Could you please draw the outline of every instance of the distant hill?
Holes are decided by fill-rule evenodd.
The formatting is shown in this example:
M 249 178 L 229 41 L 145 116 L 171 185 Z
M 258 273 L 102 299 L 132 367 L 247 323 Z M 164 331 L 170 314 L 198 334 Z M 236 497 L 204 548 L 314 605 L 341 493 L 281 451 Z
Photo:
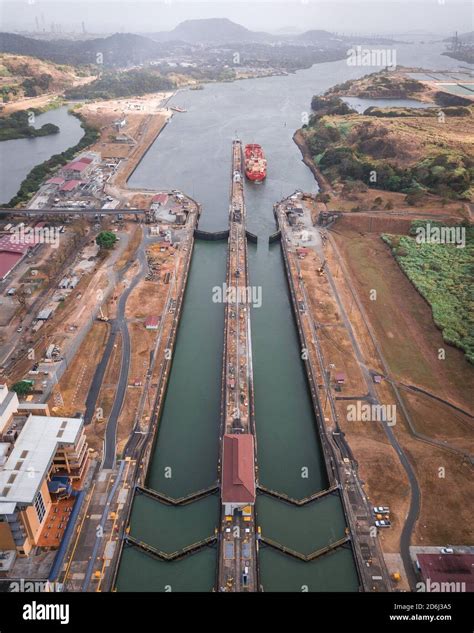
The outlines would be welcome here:
M 0 33 L 0 52 L 28 55 L 62 64 L 91 64 L 102 63 L 107 66 L 116 66 L 121 67 L 142 63 L 159 56 L 164 52 L 165 46 L 149 38 L 133 34 L 117 34 L 104 38 L 99 38 L 82 41 L 58 40 L 44 41 L 9 33 Z
M 226 18 L 213 18 L 211 19 L 204 19 L 188 20 L 181 23 L 171 31 L 156 33 L 152 37 L 158 41 L 173 40 L 196 44 L 223 43 L 266 43 L 271 44 L 279 42 L 290 43 L 302 43 L 315 44 L 324 40 L 329 40 L 334 37 L 331 33 L 321 30 L 315 30 L 304 33 L 295 29 L 296 32 L 269 33 L 250 30 Z
M 168 34 L 168 39 L 180 40 L 186 42 L 196 43 L 213 42 L 222 42 L 226 43 L 250 41 L 255 42 L 271 41 L 274 37 L 265 33 L 254 32 L 226 18 L 211 18 L 213 19 L 191 20 L 187 20 L 181 23 L 170 32 Z
M 327 31 L 323 30 L 309 30 L 294 37 L 294 39 L 307 43 L 316 44 L 324 41 L 331 40 L 335 39 L 335 35 Z
M 228 19 L 220 18 L 191 20 L 183 21 L 171 31 L 142 35 L 127 33 L 116 34 L 106 37 L 82 40 L 49 40 L 32 38 L 10 33 L 0 33 L 0 52 L 32 56 L 62 64 L 82 65 L 103 63 L 105 67 L 125 68 L 134 66 L 172 55 L 176 50 L 192 52 L 193 47 L 224 47 L 228 45 L 248 45 L 265 47 L 267 53 L 270 47 L 287 46 L 290 54 L 295 52 L 291 47 L 317 48 L 321 46 L 327 49 L 337 49 L 350 42 L 349 38 L 339 37 L 325 30 L 312 30 L 301 33 L 273 34 L 250 30 Z

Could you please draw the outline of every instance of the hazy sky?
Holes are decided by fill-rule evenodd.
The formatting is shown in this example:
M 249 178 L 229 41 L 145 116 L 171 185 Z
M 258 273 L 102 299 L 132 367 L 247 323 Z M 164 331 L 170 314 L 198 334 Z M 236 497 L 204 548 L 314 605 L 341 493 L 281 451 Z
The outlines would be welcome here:
M 273 31 L 294 27 L 299 30 L 324 29 L 339 32 L 381 32 L 388 33 L 422 31 L 450 34 L 456 30 L 463 32 L 474 30 L 473 17 L 474 5 L 472 0 L 333 0 L 329 1 L 311 0 L 220 0 L 216 2 L 205 2 L 201 0 L 141 0 L 135 1 L 119 0 L 62 0 L 58 1 L 40 0 L 0 0 L 0 30 L 36 30 L 37 19 L 41 29 L 50 30 L 53 22 L 60 25 L 63 32 L 72 30 L 79 31 L 83 20 L 87 31 L 107 33 L 119 31 L 158 31 L 171 29 L 183 20 L 214 17 L 226 17 L 251 29 Z

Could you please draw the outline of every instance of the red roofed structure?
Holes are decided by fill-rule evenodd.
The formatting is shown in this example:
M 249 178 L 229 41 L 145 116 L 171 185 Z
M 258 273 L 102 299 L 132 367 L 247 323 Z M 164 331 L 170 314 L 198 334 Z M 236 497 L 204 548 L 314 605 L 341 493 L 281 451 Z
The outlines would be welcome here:
M 47 184 L 61 185 L 65 182 L 64 178 L 57 176 L 55 177 L 53 177 L 47 180 Z
M 438 592 L 474 592 L 474 554 L 465 553 L 457 554 L 432 554 L 418 553 L 417 558 L 421 575 L 426 586 L 425 591 Z
M 83 161 L 74 161 L 65 165 L 64 169 L 67 170 L 78 172 L 82 172 L 83 171 L 87 168 L 89 164 Z
M 222 503 L 226 506 L 225 510 L 226 514 L 232 514 L 235 509 L 255 502 L 255 478 L 254 455 L 254 440 L 253 435 L 249 434 L 224 434 L 223 451 L 222 480 Z
M 150 316 L 146 318 L 145 323 L 145 327 L 146 329 L 157 330 L 159 326 L 160 321 L 160 317 L 158 316 Z
M 73 190 L 77 188 L 77 186 L 83 181 L 79 180 L 69 180 L 64 184 L 60 187 L 59 191 L 64 192 L 68 192 Z
M 0 238 L 0 280 L 5 279 L 15 267 L 25 256 L 29 250 L 34 248 L 41 242 L 36 236 L 26 232 L 22 237 L 21 233 L 16 235 L 5 235 Z
M 17 234 L 7 235 L 0 238 L 0 252 L 4 252 L 24 254 L 30 249 L 31 249 L 38 245 L 42 241 L 35 234 L 28 229 L 27 228 L 23 234 L 21 232 Z
M 23 255 L 19 253 L 5 252 L 0 252 L 0 280 L 4 280 L 15 267 L 23 258 Z
M 152 201 L 152 203 L 166 204 L 168 200 L 168 195 L 166 192 L 162 192 L 153 196 Z

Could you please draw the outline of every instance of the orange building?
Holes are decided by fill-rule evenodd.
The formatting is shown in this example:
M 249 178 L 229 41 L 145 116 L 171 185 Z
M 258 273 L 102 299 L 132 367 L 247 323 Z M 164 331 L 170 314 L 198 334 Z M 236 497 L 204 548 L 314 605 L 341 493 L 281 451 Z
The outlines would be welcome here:
M 88 467 L 88 448 L 82 418 L 65 418 L 46 415 L 35 415 L 28 410 L 22 416 L 22 405 L 18 403 L 17 396 L 0 384 L 0 551 L 15 550 L 20 555 L 29 555 L 33 548 L 39 545 L 50 514 L 58 504 L 80 486 Z M 44 405 L 38 405 L 38 410 L 44 411 Z

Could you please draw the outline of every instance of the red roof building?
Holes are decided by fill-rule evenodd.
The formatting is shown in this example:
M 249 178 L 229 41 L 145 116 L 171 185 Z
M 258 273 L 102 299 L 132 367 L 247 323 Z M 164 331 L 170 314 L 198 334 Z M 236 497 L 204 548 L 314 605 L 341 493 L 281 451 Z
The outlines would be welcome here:
M 5 252 L 0 252 L 0 280 L 4 280 L 10 273 L 13 269 L 23 258 L 23 254 L 19 253 Z
M 33 248 L 40 243 L 40 239 L 32 233 L 25 231 L 24 235 L 20 234 L 5 235 L 0 238 L 0 253 L 4 252 L 25 254 L 29 249 Z
M 89 167 L 89 163 L 86 162 L 82 160 L 77 160 L 79 161 L 74 161 L 69 163 L 65 165 L 64 169 L 68 171 L 72 171 L 76 172 L 81 173 L 86 169 Z
M 164 192 L 157 194 L 153 196 L 152 201 L 152 203 L 166 204 L 168 200 L 168 194 Z
M 65 182 L 64 178 L 57 176 L 58 177 L 53 177 L 47 180 L 47 184 L 61 185 Z
M 59 191 L 63 192 L 67 192 L 72 191 L 77 188 L 77 186 L 83 181 L 79 180 L 70 180 L 64 183 L 60 188 Z
M 426 591 L 438 592 L 443 591 L 470 592 L 474 592 L 474 554 L 423 554 L 419 553 L 417 557 L 421 575 L 426 585 Z
M 222 476 L 222 503 L 231 507 L 226 508 L 226 513 L 232 513 L 235 508 L 255 503 L 255 478 L 254 455 L 254 440 L 253 435 L 249 434 L 224 434 L 223 453 Z
M 145 321 L 145 327 L 146 329 L 157 330 L 159 325 L 160 320 L 160 316 L 149 316 Z
M 0 238 L 0 280 L 5 279 L 19 262 L 20 262 L 30 249 L 35 248 L 40 242 L 38 237 L 26 231 L 24 234 L 21 233 L 9 235 L 5 235 Z

